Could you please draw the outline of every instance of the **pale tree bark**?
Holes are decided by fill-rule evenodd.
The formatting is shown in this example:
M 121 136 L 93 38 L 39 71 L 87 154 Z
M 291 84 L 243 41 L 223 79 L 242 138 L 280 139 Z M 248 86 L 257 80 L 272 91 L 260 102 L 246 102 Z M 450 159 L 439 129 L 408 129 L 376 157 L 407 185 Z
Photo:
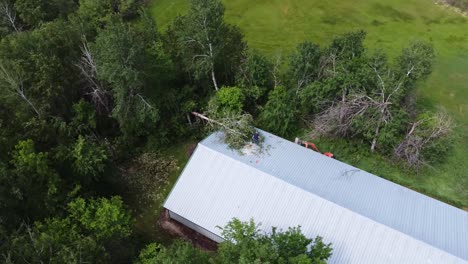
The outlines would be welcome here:
M 418 168 L 424 165 L 428 165 L 428 162 L 424 158 L 422 154 L 425 148 L 433 142 L 441 138 L 448 136 L 453 129 L 453 121 L 451 117 L 444 111 L 440 111 L 434 115 L 434 116 L 419 120 L 413 123 L 410 128 L 403 141 L 396 147 L 394 152 L 395 156 L 403 160 L 411 167 Z M 423 126 L 423 124 L 428 122 L 432 124 L 432 126 Z
M 277 87 L 281 85 L 281 80 L 279 77 L 280 67 L 282 59 L 281 60 L 281 55 L 277 55 L 275 59 L 274 66 L 273 64 L 272 74 L 274 81 L 274 87 Z
M 97 65 L 90 51 L 89 46 L 85 38 L 83 38 L 81 49 L 82 55 L 80 62 L 76 66 L 80 69 L 81 73 L 85 80 L 88 85 L 89 92 L 87 93 L 90 97 L 96 108 L 99 112 L 103 112 L 110 113 L 110 96 L 104 85 L 98 80 L 97 73 Z
M 197 112 L 192 112 L 193 115 L 206 121 L 210 124 L 214 124 L 218 126 L 222 127 L 231 133 L 242 135 L 244 135 L 243 134 L 233 129 L 228 125 L 218 121 L 210 118 L 204 115 Z
M 411 74 L 415 68 L 416 65 L 412 64 L 409 68 L 405 75 L 400 78 L 394 85 L 387 85 L 379 70 L 374 66 L 370 65 L 369 67 L 371 67 L 375 73 L 380 83 L 380 94 L 376 99 L 368 98 L 376 105 L 379 110 L 379 115 L 375 130 L 374 136 L 372 140 L 371 151 L 375 151 L 379 135 L 380 135 L 381 127 L 384 123 L 386 123 L 392 119 L 391 113 L 388 107 L 394 103 L 399 103 L 393 101 L 393 99 L 403 86 L 405 81 Z M 386 74 L 390 77 L 390 71 Z
M 216 91 L 217 91 L 219 90 L 217 82 L 215 75 L 214 69 L 212 67 L 211 73 L 212 81 Z
M 32 245 L 32 247 L 36 255 L 39 260 L 39 263 L 43 264 L 44 263 L 41 259 L 42 252 L 44 251 L 44 248 L 40 248 L 36 247 L 36 238 L 35 238 L 31 228 L 29 225 L 25 225 L 26 227 L 26 231 L 28 234 L 28 236 Z
M 12 70 L 6 68 L 4 64 L 0 61 L 0 85 L 4 87 L 8 91 L 13 94 L 17 96 L 27 103 L 30 107 L 37 115 L 40 119 L 41 115 L 39 110 L 35 106 L 25 93 L 24 82 L 23 78 L 21 74 L 17 72 L 16 73 Z
M 17 20 L 17 16 L 13 6 L 8 0 L 1 0 L 0 3 L 0 13 L 13 29 L 16 32 L 20 32 L 21 28 L 18 24 Z
M 146 109 L 147 108 L 151 110 L 155 108 L 140 94 L 136 94 L 136 95 L 141 101 L 144 105 Z
M 205 16 L 204 20 L 203 25 L 207 43 L 208 43 L 209 53 L 210 62 L 211 70 L 211 75 L 214 87 L 215 87 L 216 91 L 218 91 L 219 90 L 215 74 L 214 67 L 214 62 L 213 47 L 212 42 L 208 33 L 208 30 L 206 22 L 207 18 Z
M 190 36 L 182 38 L 182 42 L 187 45 L 192 45 L 194 44 L 200 48 L 200 53 L 193 55 L 192 60 L 192 68 L 196 71 L 200 71 L 200 68 L 207 67 L 204 71 L 209 74 L 212 81 L 214 87 L 217 92 L 219 89 L 214 66 L 215 56 L 214 48 L 212 38 L 209 33 L 207 22 L 207 15 L 205 14 L 203 18 L 196 23 L 195 27 L 201 29 L 201 34 L 194 34 Z

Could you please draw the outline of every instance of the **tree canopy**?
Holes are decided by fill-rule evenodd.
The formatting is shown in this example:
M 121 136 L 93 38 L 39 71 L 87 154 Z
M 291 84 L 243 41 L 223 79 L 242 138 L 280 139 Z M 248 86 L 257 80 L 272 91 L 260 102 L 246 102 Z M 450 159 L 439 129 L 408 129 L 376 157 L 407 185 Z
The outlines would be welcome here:
M 299 227 L 262 233 L 254 222 L 232 221 L 222 229 L 226 242 L 221 243 L 217 252 L 207 253 L 183 242 L 173 243 L 155 224 L 163 201 L 188 157 L 186 148 L 214 131 L 223 130 L 227 145 L 238 150 L 252 143 L 257 127 L 288 138 L 300 135 L 346 141 L 401 164 L 418 169 L 441 161 L 452 148 L 451 132 L 456 122 L 442 109 L 430 109 L 419 103 L 416 88 L 431 74 L 436 54 L 431 43 L 416 40 L 410 43 L 394 58 L 381 51 L 365 48 L 365 31 L 350 32 L 336 36 L 328 43 L 319 45 L 314 39 L 305 40 L 284 57 L 273 57 L 249 48 L 241 30 L 225 20 L 225 9 L 221 0 L 190 0 L 187 12 L 170 21 L 167 30 L 161 30 L 142 0 L 0 0 L 0 259 L 7 263 L 128 263 L 137 259 L 139 263 L 323 263 L 331 256 L 331 247 L 319 238 L 305 238 Z
M 226 226 L 222 228 L 222 235 L 226 240 L 220 243 L 216 253 L 208 253 L 195 248 L 186 242 L 177 242 L 168 247 L 155 244 L 150 244 L 141 252 L 136 264 L 157 263 L 255 263 L 268 263 L 279 264 L 284 263 L 323 264 L 331 255 L 331 244 L 325 244 L 319 236 L 314 239 L 306 238 L 302 233 L 300 227 L 290 228 L 284 231 L 273 228 L 271 233 L 262 233 L 259 228 L 259 225 L 252 220 L 245 222 L 233 218 Z

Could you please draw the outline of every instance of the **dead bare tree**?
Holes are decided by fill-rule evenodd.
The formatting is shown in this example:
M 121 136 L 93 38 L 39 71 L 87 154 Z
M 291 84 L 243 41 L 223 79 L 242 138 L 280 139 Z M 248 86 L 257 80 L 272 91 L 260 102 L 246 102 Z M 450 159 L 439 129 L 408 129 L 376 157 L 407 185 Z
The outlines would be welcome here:
M 433 116 L 426 117 L 414 122 L 411 126 L 404 139 L 395 149 L 394 153 L 396 157 L 406 162 L 410 167 L 419 168 L 428 164 L 423 155 L 423 151 L 432 143 L 437 140 L 447 136 L 453 130 L 453 120 L 445 111 L 439 111 Z
M 39 110 L 35 106 L 30 99 L 26 94 L 24 84 L 24 78 L 20 71 L 16 71 L 10 67 L 5 66 L 4 62 L 0 61 L 0 88 L 4 89 L 9 93 L 17 96 L 28 104 L 33 110 L 37 115 L 40 119 L 41 115 Z
M 347 94 L 343 92 L 342 100 L 336 103 L 315 117 L 313 122 L 316 133 L 323 134 L 328 134 L 333 131 L 333 133 L 345 136 L 349 134 L 351 128 L 354 120 L 358 117 L 366 115 L 367 119 L 367 125 L 374 127 L 373 136 L 371 142 L 371 151 L 375 151 L 380 133 L 383 125 L 391 121 L 393 117 L 390 106 L 398 102 L 393 100 L 400 89 L 403 81 L 398 82 L 396 85 L 388 84 L 388 86 L 377 70 L 375 71 L 380 81 L 379 89 L 373 93 L 369 94 L 361 92 L 358 93 L 351 91 Z
M 0 13 L 3 17 L 5 20 L 15 32 L 19 32 L 21 31 L 21 27 L 18 22 L 17 19 L 17 15 L 12 3 L 8 0 L 1 0 L 0 3 Z
M 349 95 L 343 94 L 341 100 L 334 103 L 324 111 L 314 116 L 312 123 L 313 130 L 309 136 L 314 137 L 325 135 L 345 136 L 350 135 L 352 126 L 355 119 L 366 114 L 368 110 L 375 106 L 368 96 L 363 93 L 351 92 Z
M 359 130 L 365 131 L 365 138 L 369 138 L 371 151 L 375 151 L 379 142 L 377 142 L 386 124 L 390 123 L 398 111 L 402 108 L 401 103 L 408 94 L 409 89 L 413 87 L 416 80 L 426 77 L 431 71 L 434 54 L 432 46 L 426 43 L 418 42 L 412 44 L 409 48 L 404 49 L 402 56 L 397 59 L 397 68 L 389 68 L 385 54 L 379 53 L 375 54 L 367 64 L 371 76 L 375 77 L 373 87 L 367 87 L 361 92 L 354 92 L 348 87 L 342 90 L 342 96 L 341 101 L 335 101 L 324 111 L 313 118 L 312 124 L 315 135 L 330 134 L 349 135 L 353 127 L 353 124 L 360 125 Z M 332 74 L 336 74 L 336 69 L 334 63 L 335 57 L 332 56 L 328 58 L 324 58 L 320 65 L 327 65 L 321 72 L 328 70 Z M 362 117 L 366 120 L 360 120 L 359 124 L 353 121 L 358 117 Z
M 89 46 L 85 38 L 83 38 L 81 47 L 82 55 L 80 62 L 76 66 L 80 69 L 81 73 L 85 80 L 88 85 L 88 89 L 91 91 L 87 93 L 89 95 L 97 110 L 102 113 L 102 112 L 109 113 L 110 111 L 110 95 L 102 82 L 100 82 L 97 76 L 97 66 L 93 56 L 90 51 Z
M 369 64 L 370 67 L 377 76 L 379 89 L 374 95 L 366 98 L 377 108 L 377 121 L 375 125 L 375 130 L 371 145 L 371 150 L 374 151 L 377 144 L 377 139 L 380 133 L 382 126 L 393 118 L 390 109 L 391 104 L 398 104 L 400 99 L 402 90 L 406 81 L 418 66 L 419 62 L 417 61 L 410 61 L 406 66 L 404 74 L 398 78 L 390 69 L 382 69 L 376 66 L 378 63 Z

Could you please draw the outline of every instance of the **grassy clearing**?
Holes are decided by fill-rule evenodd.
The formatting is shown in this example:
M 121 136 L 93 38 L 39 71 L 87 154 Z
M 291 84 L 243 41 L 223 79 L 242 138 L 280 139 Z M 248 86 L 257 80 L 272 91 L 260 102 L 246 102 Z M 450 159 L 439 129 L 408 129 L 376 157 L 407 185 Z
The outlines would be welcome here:
M 139 208 L 141 212 L 136 218 L 136 221 L 134 227 L 136 233 L 144 237 L 143 240 L 148 241 L 158 241 L 158 243 L 169 244 L 173 239 L 173 237 L 167 233 L 162 231 L 157 222 L 162 209 L 162 206 L 169 193 L 189 159 L 188 150 L 192 145 L 197 143 L 194 141 L 189 141 L 185 142 L 181 142 L 168 149 L 161 153 L 165 157 L 171 157 L 177 161 L 177 168 L 170 174 L 168 184 L 164 189 L 164 193 L 161 200 L 157 200 L 146 208 Z M 139 204 L 136 200 L 131 204 Z M 128 199 L 132 200 L 132 196 Z
M 441 107 L 446 109 L 458 123 L 455 135 L 456 144 L 453 151 L 444 163 L 423 171 L 418 174 L 400 168 L 374 155 L 360 154 L 367 146 L 352 146 L 348 143 L 329 141 L 324 143 L 340 157 L 344 157 L 347 162 L 419 191 L 461 207 L 468 207 L 468 165 L 466 161 L 468 157 L 468 75 L 466 71 L 468 65 L 468 19 L 448 8 L 427 0 L 390 0 L 386 1 L 372 0 L 347 1 L 341 0 L 321 1 L 317 0 L 238 0 L 234 1 L 224 1 L 226 6 L 226 18 L 229 22 L 237 25 L 242 29 L 251 48 L 255 48 L 268 55 L 273 56 L 279 55 L 286 56 L 297 44 L 306 39 L 323 44 L 327 43 L 334 35 L 362 28 L 368 32 L 366 45 L 372 50 L 381 49 L 395 57 L 411 40 L 422 39 L 432 42 L 437 52 L 438 60 L 433 73 L 425 83 L 421 84 L 418 92 L 420 96 L 420 104 L 429 107 Z M 187 0 L 153 0 L 152 12 L 161 28 L 166 28 L 175 16 L 187 10 Z

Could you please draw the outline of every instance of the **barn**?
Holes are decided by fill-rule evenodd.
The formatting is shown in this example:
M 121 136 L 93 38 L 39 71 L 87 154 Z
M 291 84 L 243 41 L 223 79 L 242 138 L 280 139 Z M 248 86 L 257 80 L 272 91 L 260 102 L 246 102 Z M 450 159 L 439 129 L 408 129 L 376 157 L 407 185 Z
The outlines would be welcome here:
M 223 226 L 234 217 L 246 221 L 253 218 L 267 233 L 273 226 L 283 229 L 293 226 L 301 226 L 303 233 L 308 237 L 322 236 L 325 242 L 332 242 L 333 254 L 328 263 L 468 263 L 468 212 L 459 209 L 336 160 L 327 157 L 264 131 L 260 131 L 264 141 L 261 148 L 247 147 L 241 151 L 231 149 L 224 143 L 221 132 L 214 133 L 199 144 L 168 197 L 164 205 L 172 219 L 217 242 L 223 241 L 219 226 Z

